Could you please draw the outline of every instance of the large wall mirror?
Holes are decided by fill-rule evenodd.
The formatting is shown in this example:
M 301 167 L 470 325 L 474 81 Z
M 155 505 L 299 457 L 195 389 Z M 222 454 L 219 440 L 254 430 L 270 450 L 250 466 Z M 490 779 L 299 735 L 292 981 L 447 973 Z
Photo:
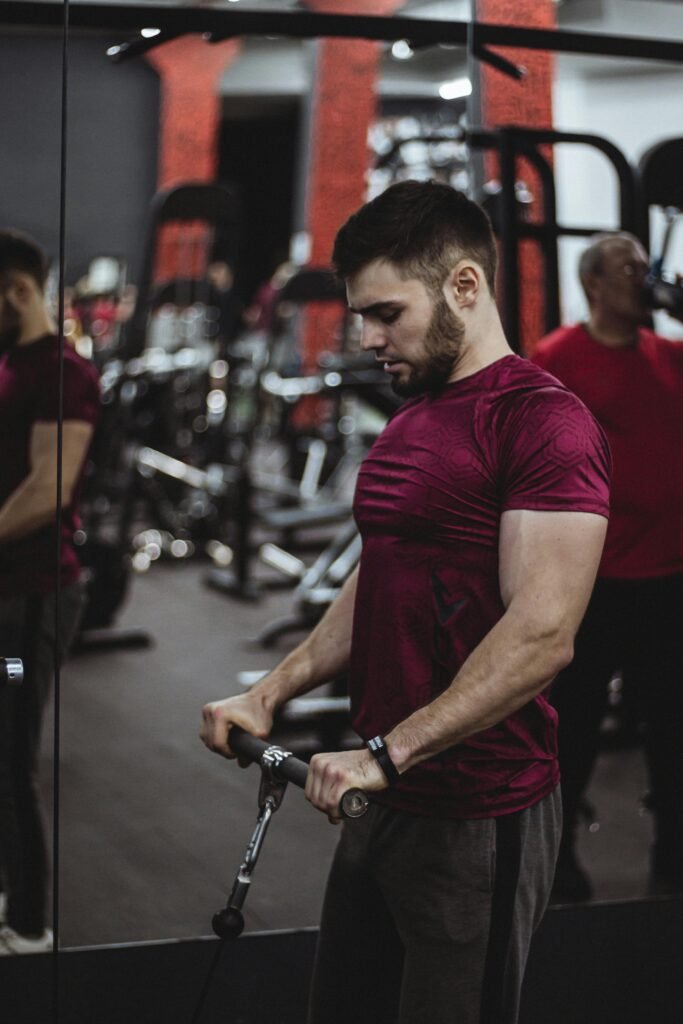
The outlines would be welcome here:
M 87 28 L 76 17 L 67 37 L 67 128 L 61 139 L 62 39 L 58 25 L 30 26 L 17 16 L 0 39 L 3 141 L 0 163 L 2 225 L 27 231 L 43 245 L 55 268 L 65 240 L 65 340 L 98 369 L 102 390 L 101 416 L 81 496 L 82 524 L 75 541 L 90 580 L 84 621 L 60 675 L 60 764 L 53 766 L 51 720 L 47 716 L 40 761 L 41 787 L 48 811 L 58 784 L 60 944 L 65 948 L 209 935 L 212 916 L 224 903 L 257 814 L 258 772 L 211 756 L 197 740 L 202 704 L 241 690 L 291 648 L 359 557 L 348 509 L 358 462 L 393 408 L 382 382 L 360 376 L 350 384 L 337 360 L 358 358 L 356 332 L 330 279 L 301 271 L 322 262 L 309 231 L 308 179 L 327 112 L 315 87 L 323 58 L 320 40 L 256 34 L 213 44 L 189 34 L 117 62 L 115 48 L 134 37 L 128 26 L 98 25 L 92 4 Z M 369 124 L 366 189 L 376 193 L 398 177 L 436 177 L 473 191 L 491 184 L 480 151 L 470 147 L 463 131 L 476 125 L 478 86 L 464 46 L 435 45 L 419 49 L 395 40 L 375 45 L 374 113 Z M 625 690 L 617 677 L 579 845 L 599 900 L 647 898 L 652 824 L 640 723 L 626 720 Z M 553 61 L 554 128 L 605 136 L 635 165 L 652 144 L 682 134 L 680 64 L 563 55 Z M 249 930 L 315 926 L 336 833 L 293 786 L 269 833 L 246 911 Z M 610 228 L 619 213 L 612 170 L 558 146 L 554 165 L 560 221 Z M 599 4 L 603 19 L 570 0 L 557 6 L 558 27 L 635 34 L 646 8 L 650 36 L 683 39 L 683 13 L 672 3 Z M 322 745 L 352 744 L 343 713 L 343 688 L 332 684 L 323 710 L 302 706 L 278 727 L 283 741 L 303 756 Z M 560 243 L 561 315 L 568 321 L 584 316 L 575 266 L 583 240 L 571 237 Z M 471 5 L 412 0 L 398 13 L 421 19 L 468 19 Z M 224 9 L 281 9 L 295 16 L 298 4 L 232 0 Z M 652 246 L 660 245 L 665 215 L 652 209 Z M 66 154 L 65 218 L 60 225 L 59 175 Z M 667 260 L 680 269 L 683 242 L 674 237 Z M 661 333 L 678 337 L 681 325 L 657 315 Z M 214 106 L 197 102 L 199 81 L 213 93 Z M 300 340 L 316 328 L 316 345 L 303 353 Z M 153 43 L 158 26 L 150 23 L 139 37 Z M 192 32 L 195 9 L 187 5 L 185 31 Z M 327 364 L 310 363 L 328 350 Z M 485 193 L 495 210 L 495 187 Z

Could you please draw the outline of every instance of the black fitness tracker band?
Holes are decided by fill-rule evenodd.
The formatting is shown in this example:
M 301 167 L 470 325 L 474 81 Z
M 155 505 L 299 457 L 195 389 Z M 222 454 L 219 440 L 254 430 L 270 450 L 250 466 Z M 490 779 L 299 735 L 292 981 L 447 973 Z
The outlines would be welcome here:
M 366 745 L 369 750 L 381 768 L 389 784 L 393 786 L 399 779 L 399 773 L 388 752 L 383 738 L 379 735 L 367 741 Z

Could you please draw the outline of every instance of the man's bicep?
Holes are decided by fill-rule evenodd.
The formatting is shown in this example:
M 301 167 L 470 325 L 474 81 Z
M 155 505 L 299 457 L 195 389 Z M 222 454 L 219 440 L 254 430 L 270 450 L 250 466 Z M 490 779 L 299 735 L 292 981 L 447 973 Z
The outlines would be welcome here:
M 70 490 L 75 484 L 87 454 L 93 432 L 93 424 L 80 420 L 68 420 L 63 423 L 62 434 L 62 471 L 65 489 Z M 59 436 L 57 423 L 50 421 L 39 421 L 34 424 L 31 436 L 31 469 L 48 477 L 56 478 Z
M 501 519 L 499 554 L 501 594 L 506 608 L 513 603 L 524 604 L 529 614 L 549 623 L 561 621 L 568 631 L 575 632 L 582 618 L 593 587 L 602 551 L 607 525 L 606 518 L 589 512 L 513 510 L 503 513 Z

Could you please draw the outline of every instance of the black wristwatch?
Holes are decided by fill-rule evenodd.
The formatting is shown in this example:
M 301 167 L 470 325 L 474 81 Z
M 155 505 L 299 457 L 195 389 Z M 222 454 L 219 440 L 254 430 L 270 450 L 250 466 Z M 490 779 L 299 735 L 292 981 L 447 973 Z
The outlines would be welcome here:
M 383 738 L 379 735 L 367 741 L 366 745 L 369 750 L 381 768 L 390 786 L 396 783 L 400 777 L 399 773 L 388 752 Z

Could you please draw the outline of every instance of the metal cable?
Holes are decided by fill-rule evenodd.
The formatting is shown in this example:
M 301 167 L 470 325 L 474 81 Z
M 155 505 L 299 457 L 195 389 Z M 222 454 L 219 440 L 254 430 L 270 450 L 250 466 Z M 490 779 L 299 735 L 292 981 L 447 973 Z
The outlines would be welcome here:
M 226 944 L 226 940 L 221 938 L 217 945 L 202 986 L 197 1002 L 194 1007 L 191 1019 L 190 1024 L 199 1024 L 202 1013 L 223 949 Z

